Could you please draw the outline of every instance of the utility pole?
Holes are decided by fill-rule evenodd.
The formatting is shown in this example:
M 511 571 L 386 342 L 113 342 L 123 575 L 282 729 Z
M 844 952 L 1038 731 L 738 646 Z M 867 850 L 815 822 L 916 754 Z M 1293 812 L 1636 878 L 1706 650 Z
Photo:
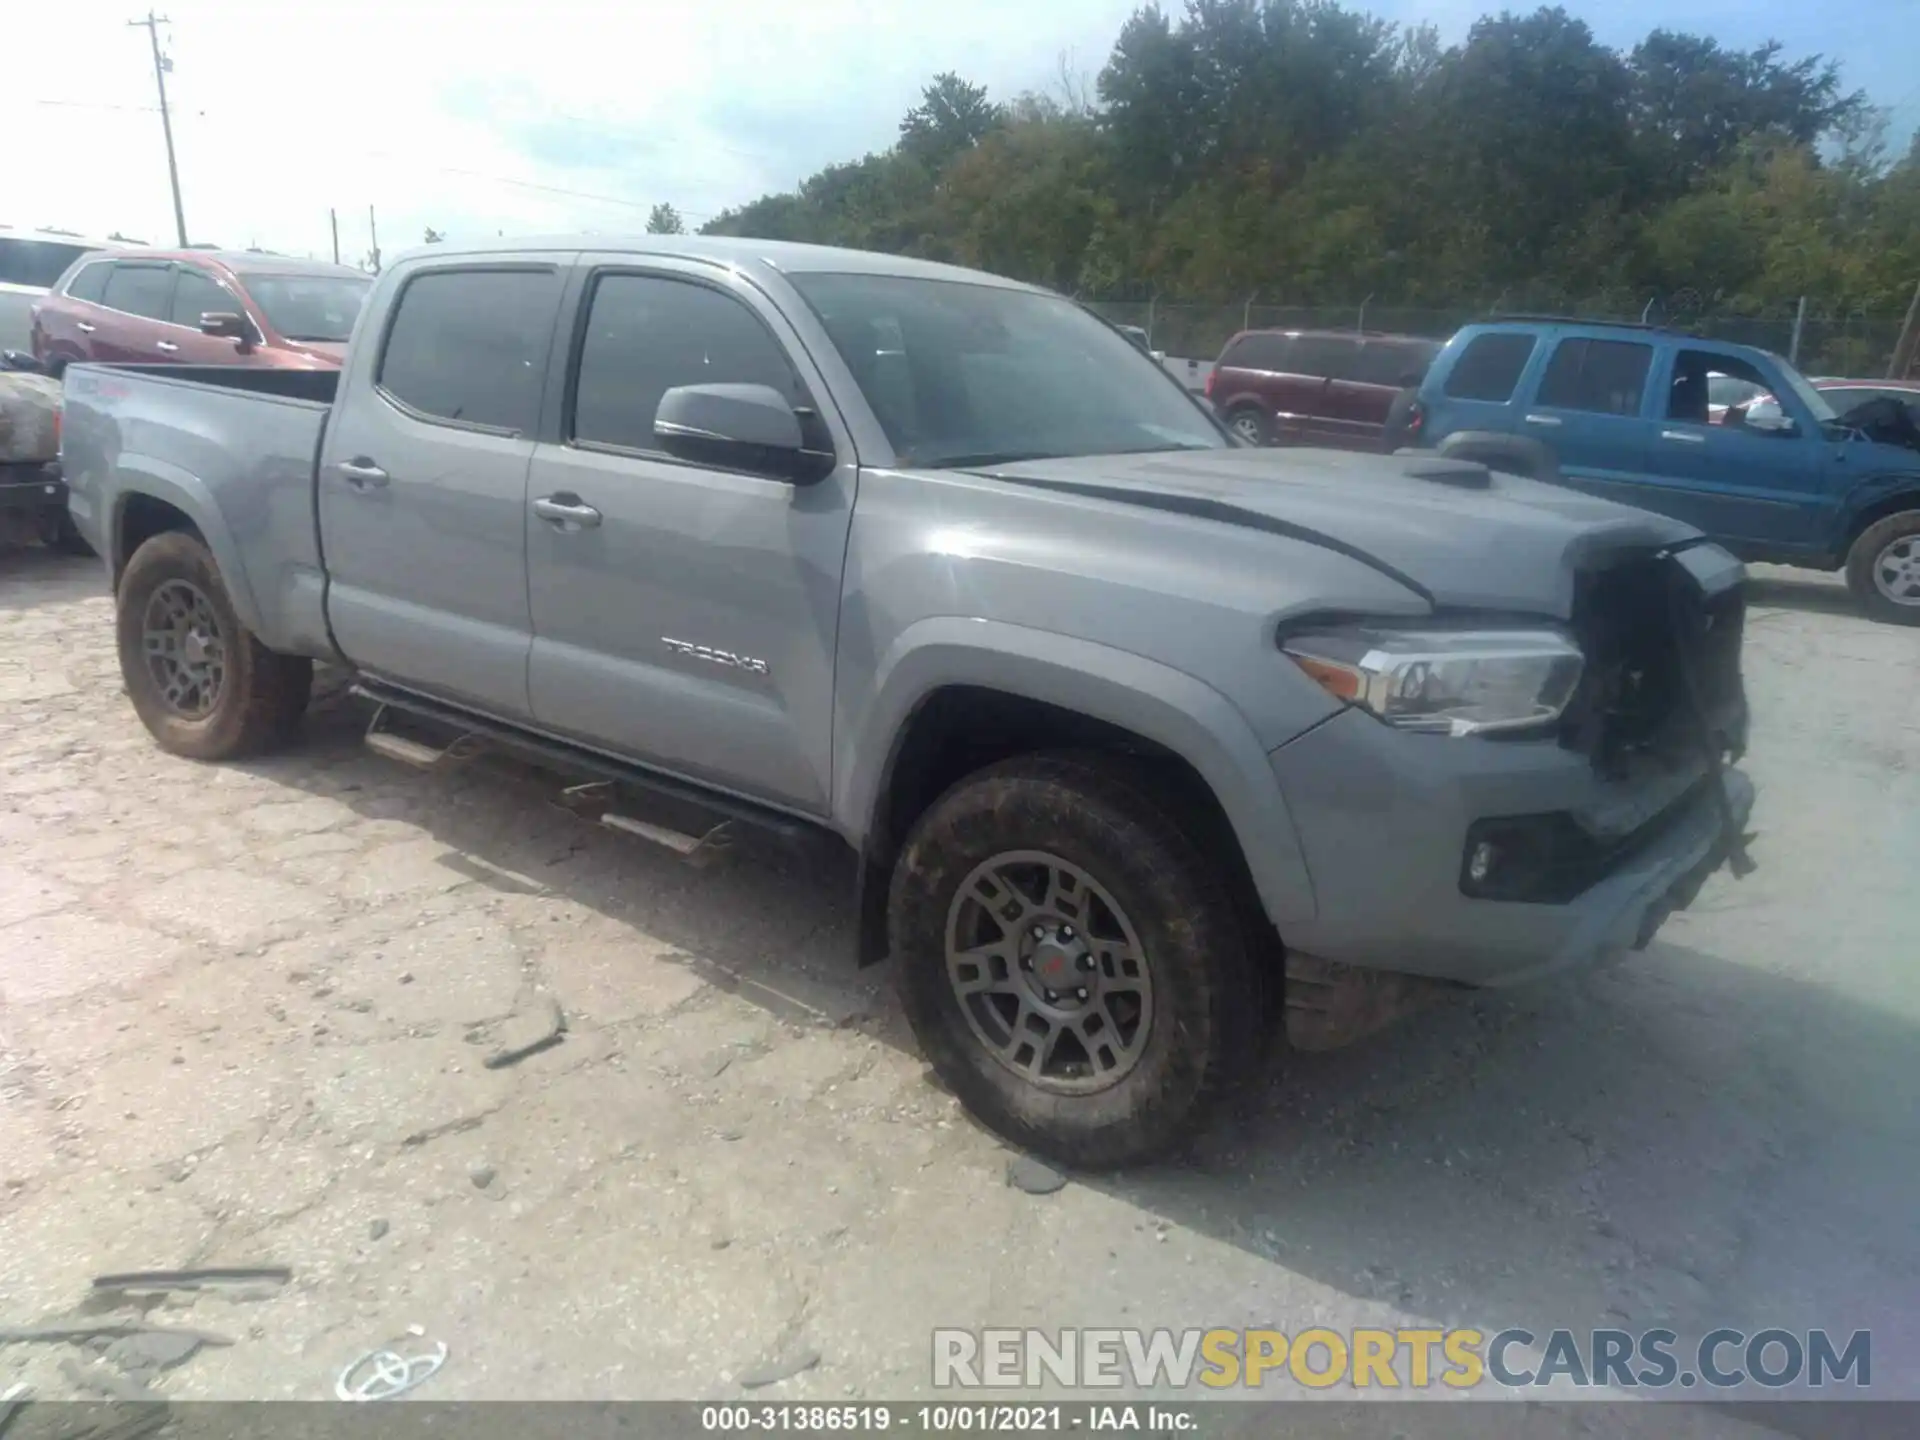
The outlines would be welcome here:
M 372 268 L 374 273 L 378 274 L 380 270 L 380 253 L 377 237 L 377 229 L 374 206 L 369 204 L 368 209 Z
M 339 241 L 337 211 L 330 208 L 329 215 L 332 238 L 332 257 L 335 264 L 339 264 Z
M 157 16 L 151 9 L 146 19 L 128 21 L 129 27 L 143 27 L 149 30 L 169 171 L 172 199 L 175 216 L 178 244 L 184 249 L 189 243 L 182 202 L 175 150 L 171 127 L 164 77 L 171 64 L 162 54 L 158 42 L 158 27 L 169 22 L 167 17 Z
M 1909 376 L 1920 353 L 1920 283 L 1917 283 L 1887 373 L 1888 379 L 1904 379 Z

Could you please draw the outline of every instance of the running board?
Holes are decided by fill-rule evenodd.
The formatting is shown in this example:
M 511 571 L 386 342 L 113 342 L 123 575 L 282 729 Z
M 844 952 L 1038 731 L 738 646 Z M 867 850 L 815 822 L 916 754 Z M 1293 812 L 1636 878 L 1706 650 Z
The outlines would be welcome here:
M 367 748 L 384 757 L 423 771 L 436 771 L 475 758 L 487 748 L 480 736 L 464 732 L 446 746 L 438 747 L 392 730 L 388 704 L 381 703 L 371 718 L 364 740 Z
M 708 791 L 695 784 L 665 776 L 559 739 L 535 734 L 361 675 L 350 689 L 378 706 L 366 742 L 377 753 L 424 770 L 437 771 L 489 752 L 511 755 L 562 776 L 586 779 L 563 788 L 557 803 L 582 818 L 659 845 L 701 865 L 750 834 L 801 855 L 845 857 L 849 853 L 842 839 L 822 826 L 746 800 Z M 684 829 L 631 815 L 634 792 L 665 802 Z M 458 737 L 443 749 L 391 729 L 395 716 L 412 723 L 412 730 L 445 731 Z
M 604 827 L 644 840 L 674 853 L 696 867 L 703 866 L 730 848 L 734 821 L 725 819 L 696 834 L 616 811 L 611 807 L 619 799 L 613 782 L 602 780 L 571 786 L 562 791 L 558 805 L 583 818 L 592 819 Z

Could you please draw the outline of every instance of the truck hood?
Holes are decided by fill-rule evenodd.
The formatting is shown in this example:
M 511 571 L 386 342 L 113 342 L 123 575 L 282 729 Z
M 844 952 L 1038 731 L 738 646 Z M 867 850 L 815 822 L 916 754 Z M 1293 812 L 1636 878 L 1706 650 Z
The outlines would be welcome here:
M 1349 555 L 1389 575 L 1441 607 L 1492 610 L 1570 618 L 1577 573 L 1602 566 L 1621 552 L 1641 552 L 1695 540 L 1701 532 L 1680 522 L 1540 482 L 1490 472 L 1477 463 L 1414 455 L 1375 456 L 1319 449 L 1239 449 L 1081 457 L 981 467 L 979 471 L 1003 481 L 1273 531 Z

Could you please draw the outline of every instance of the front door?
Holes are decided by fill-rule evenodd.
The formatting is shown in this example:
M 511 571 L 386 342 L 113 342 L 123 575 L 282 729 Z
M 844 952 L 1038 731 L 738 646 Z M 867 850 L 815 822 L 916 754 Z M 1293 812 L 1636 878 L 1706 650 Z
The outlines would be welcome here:
M 803 812 L 824 813 L 829 803 L 832 689 L 842 576 L 857 477 L 850 442 L 815 408 L 825 389 L 780 312 L 752 287 L 666 261 L 640 268 L 610 260 L 587 276 L 574 345 L 577 366 L 559 443 L 542 444 L 533 460 L 526 525 L 534 639 L 530 675 L 534 716 L 542 726 L 654 766 Z M 662 393 L 676 385 L 766 383 L 790 398 L 817 435 L 808 444 L 836 451 L 841 463 L 823 481 L 802 487 L 772 476 L 670 459 L 656 444 L 652 426 Z
M 370 333 L 350 355 L 317 475 L 321 532 L 329 577 L 328 614 L 337 643 L 349 659 L 366 670 L 503 717 L 524 720 L 528 714 L 527 657 L 531 642 L 525 555 L 526 480 L 545 389 L 563 282 L 558 261 L 503 261 L 449 268 L 421 262 L 402 283 L 383 336 Z
M 1716 538 L 1770 546 L 1813 546 L 1829 532 L 1821 511 L 1831 501 L 1820 484 L 1826 458 L 1836 447 L 1781 380 L 1738 353 L 1692 345 L 1675 347 L 1663 384 L 1655 392 L 1666 399 L 1649 453 L 1649 468 L 1666 501 L 1657 508 L 1697 526 Z M 1707 376 L 1716 372 L 1758 385 L 1775 395 L 1791 427 L 1747 425 L 1741 407 L 1729 410 L 1720 424 L 1711 423 Z
M 159 342 L 163 351 L 168 344 L 174 348 L 164 356 L 175 363 L 216 365 L 244 363 L 247 357 L 241 354 L 238 342 L 231 338 L 206 335 L 200 328 L 201 316 L 207 313 L 237 313 L 245 316 L 245 308 L 236 295 L 207 274 L 189 265 L 180 265 L 177 270 L 169 317 L 172 326 Z

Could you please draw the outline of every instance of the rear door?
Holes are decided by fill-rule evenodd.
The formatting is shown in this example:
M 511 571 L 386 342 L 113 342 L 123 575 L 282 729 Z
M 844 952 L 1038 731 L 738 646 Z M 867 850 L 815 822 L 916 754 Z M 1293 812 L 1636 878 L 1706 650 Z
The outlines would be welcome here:
M 526 583 L 526 483 L 569 255 L 531 254 L 449 265 L 405 261 L 378 333 L 367 334 L 351 354 L 323 449 L 317 483 L 322 537 L 329 576 L 328 613 L 338 645 L 353 662 L 377 675 L 514 720 L 528 716 L 527 666 L 531 629 Z
M 530 689 L 537 722 L 664 770 L 706 780 L 799 811 L 824 814 L 829 802 L 832 687 L 841 580 L 857 479 L 852 447 L 825 400 L 828 391 L 783 314 L 755 287 L 705 266 L 608 255 L 587 269 L 573 335 L 573 372 L 556 439 L 536 451 L 528 494 L 534 505 L 584 507 L 586 521 L 552 519 L 530 508 L 526 520 L 534 635 Z M 781 477 L 678 460 L 659 450 L 652 427 L 661 395 L 674 386 L 712 383 L 769 384 L 790 399 L 816 433 L 809 447 L 833 449 L 840 464 L 820 482 L 800 487 Z
M 1295 337 L 1290 356 L 1289 373 L 1285 380 L 1288 409 L 1293 418 L 1290 433 L 1302 443 L 1352 449 L 1364 443 L 1366 407 L 1349 383 L 1356 374 L 1362 341 L 1356 336 L 1302 334 Z
M 117 261 L 102 294 L 102 312 L 93 322 L 97 328 L 89 338 L 89 359 L 125 363 L 168 363 L 174 357 L 157 347 L 165 339 L 176 269 L 170 263 L 162 261 Z
M 1328 410 L 1341 432 L 1340 444 L 1348 448 L 1377 451 L 1386 450 L 1385 426 L 1394 401 L 1403 390 L 1417 388 L 1439 346 L 1391 338 L 1373 337 L 1363 340 L 1352 357 L 1351 374 L 1332 377 L 1328 390 Z
M 1555 455 L 1563 480 L 1574 487 L 1626 503 L 1661 508 L 1650 495 L 1646 461 L 1653 424 L 1648 412 L 1647 392 L 1654 367 L 1655 347 L 1649 340 L 1602 338 L 1563 334 L 1552 341 L 1553 348 L 1542 369 L 1530 403 L 1523 407 L 1520 432 L 1545 444 Z
M 1648 457 L 1653 490 L 1638 502 L 1696 525 L 1714 537 L 1769 546 L 1817 546 L 1829 532 L 1824 518 L 1839 502 L 1824 491 L 1825 461 L 1837 449 L 1777 374 L 1740 351 L 1690 341 L 1669 346 L 1653 389 L 1659 412 Z M 1739 412 L 1729 412 L 1720 423 L 1712 423 L 1711 375 L 1717 373 L 1748 382 L 1778 397 L 1784 413 L 1796 423 L 1790 430 L 1746 424 Z

